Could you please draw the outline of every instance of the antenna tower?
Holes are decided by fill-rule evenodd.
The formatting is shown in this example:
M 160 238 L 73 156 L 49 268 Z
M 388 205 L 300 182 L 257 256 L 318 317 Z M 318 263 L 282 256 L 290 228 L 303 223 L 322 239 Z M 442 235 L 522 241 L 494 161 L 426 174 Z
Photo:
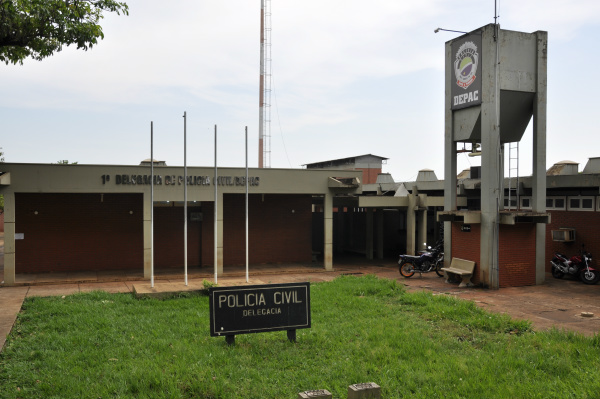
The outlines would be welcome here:
M 271 78 L 272 74 L 271 63 L 271 0 L 261 0 L 261 23 L 260 46 L 260 66 L 259 121 L 259 168 L 271 168 L 271 134 L 270 130 L 271 114 Z

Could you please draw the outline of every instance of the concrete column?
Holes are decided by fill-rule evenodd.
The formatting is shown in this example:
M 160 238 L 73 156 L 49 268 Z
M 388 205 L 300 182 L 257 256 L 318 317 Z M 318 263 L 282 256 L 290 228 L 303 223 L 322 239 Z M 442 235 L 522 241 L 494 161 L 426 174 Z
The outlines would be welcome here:
M 376 221 L 375 225 L 376 237 L 376 255 L 377 259 L 383 259 L 384 255 L 384 210 L 380 207 L 376 212 Z
M 217 230 L 215 239 L 217 243 L 217 275 L 219 276 L 223 275 L 224 262 L 223 241 L 224 234 L 223 223 L 224 216 L 223 207 L 223 198 L 224 196 L 222 192 L 218 192 L 217 205 Z
M 500 155 L 501 151 L 499 117 L 499 96 L 496 76 L 497 72 L 496 57 L 497 45 L 493 38 L 495 28 L 491 25 L 482 31 L 482 83 L 481 126 L 481 174 L 481 230 L 480 277 L 482 282 L 495 289 L 499 288 L 498 275 L 498 247 L 499 243 L 498 234 L 498 210 L 502 186 L 499 178 L 501 165 Z M 501 36 L 498 40 L 502 40 Z
M 333 195 L 328 192 L 324 197 L 324 265 L 325 270 L 333 270 L 333 242 L 332 238 L 333 224 L 333 220 L 332 216 L 333 212 Z
M 546 119 L 547 89 L 547 32 L 536 32 L 537 40 L 537 70 L 536 95 L 534 100 L 533 119 L 533 157 L 532 180 L 532 211 L 542 213 L 546 211 Z M 545 250 L 546 224 L 537 223 L 536 226 L 536 284 L 542 284 L 545 280 Z
M 451 89 L 452 79 L 447 78 L 453 74 L 453 68 L 451 60 L 451 43 L 446 43 L 445 48 L 446 55 L 445 72 L 446 79 L 445 80 L 445 126 L 444 141 L 445 149 L 444 172 L 444 211 L 453 211 L 457 210 L 457 204 L 456 200 L 457 190 L 457 161 L 456 144 L 454 140 L 453 127 L 453 113 L 451 109 Z M 452 256 L 452 245 L 451 222 L 444 222 L 444 266 L 449 268 Z
M 152 234 L 152 228 L 151 217 L 152 205 L 149 191 L 143 193 L 143 238 L 144 262 L 143 266 L 144 274 L 144 279 L 151 279 L 151 258 L 152 244 L 151 240 Z
M 427 209 L 418 211 L 418 238 L 417 249 L 425 249 L 426 245 L 423 244 L 427 242 Z
M 15 246 L 15 197 L 13 192 L 4 194 L 4 281 L 5 285 L 14 285 L 16 280 L 15 255 L 16 255 Z
M 413 188 L 413 193 L 409 194 L 408 197 L 407 220 L 406 225 L 406 249 L 408 255 L 414 255 L 416 246 L 416 217 L 415 213 L 417 208 L 417 197 L 416 190 L 417 189 Z
M 374 242 L 373 238 L 374 234 L 374 221 L 373 208 L 367 208 L 366 219 L 366 235 L 365 239 L 366 241 L 365 245 L 366 251 L 366 258 L 369 260 L 373 260 L 373 256 Z

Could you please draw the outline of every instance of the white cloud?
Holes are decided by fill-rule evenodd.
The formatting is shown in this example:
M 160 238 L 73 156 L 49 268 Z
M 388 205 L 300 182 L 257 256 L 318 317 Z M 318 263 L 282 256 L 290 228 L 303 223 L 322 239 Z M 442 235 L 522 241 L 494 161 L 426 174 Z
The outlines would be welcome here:
M 385 0 L 362 1 L 354 0 L 272 0 L 274 94 L 271 98 L 273 159 L 287 167 L 279 131 L 280 121 L 292 165 L 371 152 L 391 158 L 386 168 L 395 176 L 408 178 L 424 167 L 435 169 L 438 177 L 443 176 L 443 98 L 444 42 L 457 36 L 448 32 L 432 33 L 436 27 L 468 31 L 493 22 L 493 2 L 432 0 L 416 2 Z M 130 138 L 124 133 L 140 124 L 142 132 L 148 127 L 145 118 L 159 120 L 161 131 L 180 129 L 179 110 L 171 122 L 164 122 L 174 110 L 187 109 L 196 129 L 211 131 L 213 122 L 223 126 L 224 134 L 249 124 L 250 133 L 255 135 L 258 116 L 259 25 L 260 1 L 237 0 L 215 1 L 179 0 L 173 3 L 156 0 L 129 0 L 130 17 L 108 15 L 103 22 L 105 39 L 87 53 L 70 48 L 41 62 L 27 60 L 24 66 L 5 66 L 0 77 L 0 131 L 20 124 L 12 115 L 13 111 L 26 113 L 30 118 L 40 118 L 53 109 L 66 117 L 47 127 L 63 143 L 79 130 L 69 119 L 71 114 L 96 121 L 86 127 L 91 133 L 112 134 L 121 141 L 120 148 L 137 148 L 139 138 Z M 504 29 L 527 31 L 549 30 L 549 139 L 561 138 L 565 131 L 580 136 L 591 135 L 596 123 L 588 112 L 578 113 L 577 124 L 568 125 L 574 97 L 592 110 L 598 106 L 594 79 L 583 85 L 599 61 L 593 38 L 580 33 L 597 28 L 600 5 L 588 0 L 569 2 L 556 0 L 500 1 L 500 21 Z M 562 75 L 561 57 L 571 57 L 574 44 L 590 51 L 580 53 L 577 85 Z M 128 151 L 101 151 L 101 141 L 86 155 L 71 157 L 83 162 L 102 153 L 116 157 L 111 163 L 130 163 L 140 161 L 127 159 Z M 7 151 L 21 153 L 21 159 L 37 162 L 31 147 Z M 561 142 L 559 151 L 581 151 L 580 146 Z M 35 137 L 36 129 L 20 127 L 19 134 Z M 430 156 L 406 149 L 419 148 L 424 143 Z M 599 149 L 589 148 L 589 156 L 600 155 Z M 557 150 L 549 145 L 549 163 Z M 174 142 L 172 154 L 180 153 Z M 177 155 L 168 155 L 172 165 Z M 240 158 L 231 156 L 231 164 Z

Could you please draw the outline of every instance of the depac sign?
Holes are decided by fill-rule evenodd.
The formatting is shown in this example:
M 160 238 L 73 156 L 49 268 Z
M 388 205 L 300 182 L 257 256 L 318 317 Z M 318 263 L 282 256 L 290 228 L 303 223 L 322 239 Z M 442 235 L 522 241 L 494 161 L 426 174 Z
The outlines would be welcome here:
M 481 90 L 482 86 L 481 79 L 481 33 L 475 34 L 468 34 L 454 41 L 451 46 L 452 67 L 451 70 L 451 92 L 452 98 L 451 109 L 453 110 L 465 108 L 476 105 L 481 104 Z

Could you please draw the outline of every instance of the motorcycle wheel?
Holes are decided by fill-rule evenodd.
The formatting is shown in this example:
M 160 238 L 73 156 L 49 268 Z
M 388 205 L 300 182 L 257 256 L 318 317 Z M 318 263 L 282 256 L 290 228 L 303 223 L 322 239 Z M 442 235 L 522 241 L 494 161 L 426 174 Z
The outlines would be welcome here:
M 597 270 L 592 270 L 588 271 L 584 269 L 580 274 L 580 279 L 581 279 L 583 283 L 591 285 L 598 283 L 599 280 L 600 282 L 600 274 Z
M 564 277 L 564 273 L 557 268 L 556 267 L 552 267 L 552 271 L 551 272 L 553 277 L 558 279 L 562 279 Z
M 412 277 L 414 274 L 414 266 L 410 263 L 403 263 L 399 268 L 400 273 L 403 277 L 408 278 Z
M 435 270 L 436 274 L 440 277 L 444 277 L 444 272 L 440 269 L 444 267 L 443 259 L 439 260 L 438 261 L 436 264 L 436 266 Z

